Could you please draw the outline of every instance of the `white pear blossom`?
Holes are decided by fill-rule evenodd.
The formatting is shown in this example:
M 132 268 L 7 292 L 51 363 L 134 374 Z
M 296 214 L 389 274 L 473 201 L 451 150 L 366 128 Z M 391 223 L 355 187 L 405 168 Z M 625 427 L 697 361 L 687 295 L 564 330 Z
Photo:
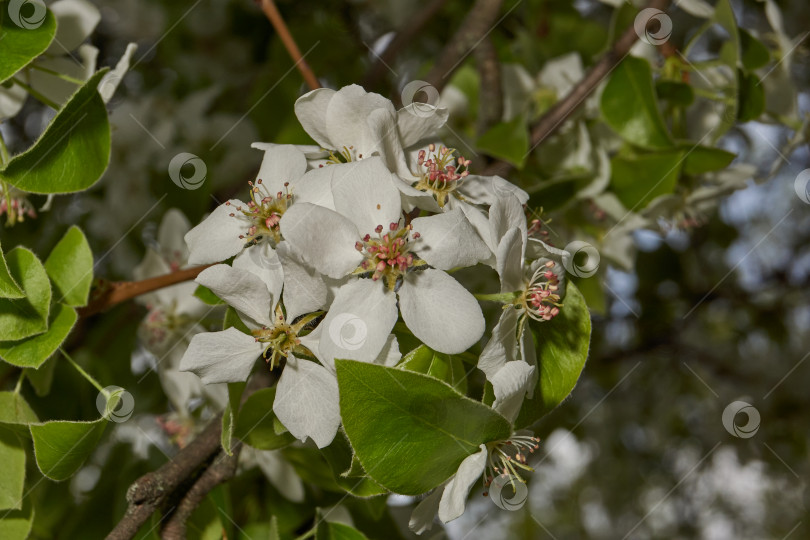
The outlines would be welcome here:
M 307 155 L 313 167 L 356 161 L 373 156 L 380 156 L 392 172 L 398 168 L 406 150 L 434 133 L 446 122 L 448 114 L 445 109 L 432 108 L 434 114 L 415 114 L 413 104 L 397 111 L 391 101 L 376 93 L 367 92 L 359 85 L 349 85 L 337 91 L 325 88 L 313 90 L 297 100 L 295 104 L 295 112 L 304 130 L 318 143 L 319 147 L 310 147 Z M 421 110 L 431 105 L 419 104 Z
M 304 261 L 319 272 L 336 279 L 354 275 L 361 278 L 351 280 L 341 287 L 323 323 L 330 339 L 320 339 L 320 354 L 327 358 L 345 358 L 369 361 L 380 353 L 397 318 L 397 297 L 404 322 L 417 337 L 433 349 L 450 354 L 464 351 L 480 338 L 484 328 L 484 320 L 475 298 L 445 271 L 458 267 L 471 266 L 489 257 L 490 252 L 460 211 L 413 219 L 410 223 L 403 223 L 400 195 L 389 172 L 378 157 L 339 167 L 351 167 L 352 174 L 342 175 L 342 181 L 331 185 L 336 211 L 311 204 L 296 204 L 281 219 L 281 230 L 286 239 L 295 246 Z M 338 336 L 347 323 L 362 327 L 363 339 L 347 345 Z
M 322 279 L 299 264 L 284 246 L 274 251 L 268 244 L 257 248 L 265 253 L 244 253 L 235 259 L 233 267 L 221 264 L 208 268 L 197 277 L 197 282 L 209 288 L 237 311 L 252 334 L 246 334 L 236 328 L 195 336 L 181 362 L 181 370 L 194 372 L 206 383 L 245 381 L 259 356 L 264 357 L 272 370 L 280 364 L 282 357 L 286 359 L 277 387 L 273 412 L 294 437 L 303 440 L 309 436 L 321 448 L 333 440 L 340 422 L 337 383 L 334 374 L 319 364 L 299 356 L 312 356 L 305 332 L 319 315 L 327 300 L 328 291 Z M 283 307 L 281 303 L 282 287 L 293 293 L 285 295 Z
M 304 177 L 307 168 L 306 159 L 301 151 L 292 145 L 277 145 L 262 143 L 254 143 L 253 147 L 264 150 L 265 154 L 255 183 L 250 181 L 250 200 L 246 203 L 234 198 L 217 207 L 207 218 L 188 233 L 185 238 L 190 250 L 189 260 L 194 264 L 205 264 L 221 262 L 255 245 L 266 243 L 273 248 L 283 241 L 279 228 L 279 221 L 290 205 L 301 200 L 315 200 L 319 198 L 318 191 L 324 188 L 312 182 L 318 178 Z
M 505 475 L 512 484 L 516 482 L 526 483 L 519 472 L 533 470 L 527 464 L 527 454 L 531 454 L 538 448 L 539 439 L 525 432 L 514 433 L 508 440 L 495 441 L 480 445 L 480 450 L 464 459 L 453 477 L 422 500 L 415 508 L 409 522 L 409 527 L 419 535 L 431 528 L 435 516 L 445 523 L 458 518 L 464 513 L 467 498 L 474 483 L 483 476 L 483 483 L 486 491 L 497 475 Z M 496 378 L 492 381 L 495 398 L 493 408 L 511 422 L 516 418 L 525 395 L 534 377 L 536 367 L 519 361 L 512 361 L 505 364 Z
M 227 399 L 227 391 L 224 385 L 203 386 L 199 378 L 192 374 L 179 372 L 179 364 L 193 336 L 207 331 L 199 322 L 216 309 L 193 296 L 197 285 L 189 282 L 184 282 L 140 296 L 137 301 L 145 305 L 149 313 L 139 326 L 138 335 L 145 349 L 154 356 L 157 372 L 167 397 L 180 415 L 187 415 L 190 402 L 195 398 L 204 397 L 223 406 Z M 156 246 L 147 248 L 143 262 L 133 269 L 134 279 L 141 280 L 179 270 L 187 266 L 187 250 L 182 236 L 191 228 L 188 220 L 179 210 L 170 209 L 164 216 L 159 227 Z

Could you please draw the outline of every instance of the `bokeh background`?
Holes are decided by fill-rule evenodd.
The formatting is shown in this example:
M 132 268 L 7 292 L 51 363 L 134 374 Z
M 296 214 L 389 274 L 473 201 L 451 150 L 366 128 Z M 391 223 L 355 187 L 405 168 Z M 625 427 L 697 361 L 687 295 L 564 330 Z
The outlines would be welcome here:
M 762 179 L 780 161 L 778 174 L 730 195 L 699 227 L 639 231 L 633 235 L 638 250 L 635 271 L 622 271 L 605 262 L 587 287 L 595 326 L 589 362 L 571 398 L 538 425 L 543 444 L 529 480 L 529 500 L 519 512 L 500 511 L 486 497 L 475 498 L 462 518 L 426 535 L 456 538 L 706 538 L 810 538 L 808 482 L 810 466 L 810 206 L 795 194 L 794 180 L 810 163 L 806 144 L 783 152 L 793 131 L 751 121 L 728 134 L 721 144 L 757 166 Z M 100 49 L 99 65 L 113 65 L 130 41 L 139 45 L 134 64 L 112 102 L 113 161 L 103 180 L 89 192 L 57 199 L 51 211 L 14 228 L 15 239 L 45 254 L 69 223 L 84 226 L 97 258 L 96 274 L 109 279 L 130 279 L 167 208 L 180 208 L 194 224 L 220 200 L 244 193 L 262 158 L 251 142 L 308 143 L 291 107 L 306 88 L 268 21 L 251 0 L 94 0 L 103 17 L 91 42 Z M 155 419 L 170 409 L 154 374 L 147 371 L 135 330 L 145 310 L 131 302 L 77 329 L 71 340 L 84 344 L 79 359 L 95 358 L 96 376 L 129 389 L 142 412 L 116 430 L 75 480 L 40 488 L 34 493 L 51 511 L 37 516 L 34 538 L 95 538 L 108 532 L 125 508 L 124 492 L 136 477 L 159 466 L 175 449 Z M 361 81 L 385 40 L 427 6 L 423 1 L 326 0 L 317 2 L 281 0 L 277 3 L 309 64 L 325 86 L 337 87 Z M 612 8 L 595 1 L 522 0 L 492 34 L 501 60 L 520 63 L 536 74 L 547 60 L 575 50 L 590 65 L 607 43 Z M 423 75 L 472 3 L 448 0 L 371 89 L 395 98 L 402 85 Z M 277 517 L 287 532 L 304 531 L 303 511 L 281 497 L 257 471 L 240 476 L 206 503 L 228 509 L 236 524 Z M 63 363 L 50 366 L 55 393 L 74 398 L 50 402 L 52 417 L 96 418 L 93 390 Z M 181 151 L 203 158 L 209 174 L 200 190 L 180 190 L 167 175 L 168 162 Z M 752 405 L 761 417 L 757 432 L 751 437 L 734 436 L 721 422 L 724 409 L 738 399 Z M 793 51 L 791 71 L 801 114 L 810 111 L 810 39 Z M 40 132 L 48 113 L 31 101 L 12 126 L 11 150 L 23 148 Z M 779 1 L 788 36 L 801 36 L 810 26 L 810 5 L 802 0 Z M 267 531 L 258 525 L 243 529 L 223 519 L 220 532 L 207 527 L 204 504 L 191 533 L 197 537 L 226 532 L 229 538 L 263 538 Z M 766 31 L 761 2 L 732 1 L 741 26 Z M 393 497 L 386 538 L 402 536 L 412 500 Z M 344 500 L 358 525 L 380 511 L 379 505 Z M 310 485 L 307 504 L 334 505 L 342 495 Z M 320 472 L 311 455 L 288 456 L 313 476 Z M 565 225 L 567 216 L 552 200 L 542 202 L 546 213 Z M 675 20 L 675 40 L 697 22 L 686 17 Z M 522 185 L 542 185 L 543 176 L 521 176 Z M 465 140 L 464 124 L 452 136 Z

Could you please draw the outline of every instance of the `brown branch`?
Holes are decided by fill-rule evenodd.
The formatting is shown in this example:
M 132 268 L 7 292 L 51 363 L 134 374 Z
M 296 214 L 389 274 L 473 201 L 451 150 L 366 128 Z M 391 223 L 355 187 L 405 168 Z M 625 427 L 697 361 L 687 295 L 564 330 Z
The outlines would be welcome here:
M 186 523 L 195 509 L 215 487 L 230 480 L 236 473 L 239 456 L 242 446 L 241 442 L 235 441 L 232 450 L 232 455 L 227 455 L 224 451 L 220 451 L 214 459 L 183 497 L 177 506 L 169 514 L 168 520 L 162 528 L 161 535 L 162 540 L 181 540 L 186 538 Z
M 493 28 L 500 10 L 503 0 L 477 0 L 441 53 L 438 59 L 426 77 L 425 80 L 440 92 L 448 82 L 450 77 L 461 64 L 466 57 L 478 46 Z
M 86 317 L 104 311 L 121 302 L 156 290 L 186 281 L 195 279 L 199 273 L 212 265 L 204 265 L 190 268 L 139 281 L 109 282 L 104 282 L 93 295 L 88 305 L 78 310 L 80 317 Z
M 416 15 L 408 20 L 408 24 L 398 31 L 395 36 L 372 64 L 362 81 L 361 85 L 368 90 L 376 87 L 383 76 L 400 51 L 413 40 L 413 39 L 421 30 L 439 11 L 448 0 L 433 0 L 429 5 L 420 9 Z
M 180 501 L 175 507 L 168 509 L 169 523 L 180 521 L 185 512 L 190 513 L 216 485 L 231 478 L 235 471 L 229 473 L 231 465 L 236 466 L 241 443 L 234 440 L 233 459 L 218 459 L 221 449 L 222 413 L 212 419 L 201 433 L 168 462 L 155 471 L 146 474 L 134 482 L 127 491 L 126 498 L 130 506 L 106 540 L 128 540 L 134 537 L 140 528 L 154 512 L 166 508 L 171 497 Z M 275 373 L 257 371 L 250 378 L 241 399 L 242 404 L 256 390 L 270 386 L 276 380 Z M 189 487 L 189 480 L 194 478 L 197 474 L 196 478 Z M 216 469 L 212 472 L 208 472 L 211 467 Z M 181 516 L 175 518 L 179 511 Z M 175 524 L 172 530 L 177 530 Z
M 205 462 L 220 449 L 221 426 L 222 418 L 221 414 L 214 418 L 204 430 L 189 445 L 184 448 L 172 459 L 158 469 L 143 476 L 130 486 L 126 495 L 129 505 L 125 514 L 108 536 L 106 540 L 127 540 L 133 538 L 140 528 L 171 494 Z
M 480 96 L 476 130 L 479 136 L 501 120 L 503 113 L 503 94 L 501 84 L 501 71 L 495 46 L 491 39 L 487 37 L 475 48 L 474 53 L 477 68 L 480 78 Z
M 302 55 L 294 39 L 273 0 L 261 0 L 261 9 L 274 27 L 288 53 L 294 62 L 296 67 L 311 90 L 322 88 L 317 78 Z
M 584 101 L 624 58 L 639 38 L 632 25 L 622 35 L 610 50 L 602 56 L 581 81 L 577 83 L 563 99 L 559 101 L 536 122 L 531 130 L 530 145 L 530 152 L 547 138 L 556 132 Z M 506 176 L 514 168 L 511 164 L 500 161 L 489 166 L 482 174 Z M 646 7 L 664 10 L 669 5 L 670 0 L 652 0 Z

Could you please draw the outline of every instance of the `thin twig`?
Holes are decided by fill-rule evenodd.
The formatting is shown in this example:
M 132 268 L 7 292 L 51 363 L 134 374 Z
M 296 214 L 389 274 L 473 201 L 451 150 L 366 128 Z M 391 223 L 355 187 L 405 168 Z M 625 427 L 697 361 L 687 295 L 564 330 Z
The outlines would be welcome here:
M 127 282 L 104 282 L 93 295 L 88 305 L 78 310 L 80 317 L 86 317 L 104 311 L 119 303 L 150 292 L 186 281 L 193 280 L 200 273 L 211 265 L 204 265 L 190 268 L 139 281 Z
M 186 524 L 192 513 L 212 490 L 219 485 L 228 481 L 235 475 L 242 446 L 241 442 L 235 441 L 230 456 L 221 450 L 216 456 L 211 464 L 205 470 L 186 493 L 179 503 L 169 514 L 168 519 L 162 529 L 160 537 L 164 540 L 181 540 L 186 538 Z
M 534 124 L 531 131 L 530 144 L 530 151 L 532 150 L 557 131 L 585 100 L 625 57 L 639 38 L 634 27 L 630 26 L 609 50 L 571 90 L 564 98 L 559 101 Z M 499 161 L 487 167 L 482 174 L 506 176 L 513 167 L 510 163 Z M 671 0 L 652 0 L 646 7 L 664 11 L 669 4 Z
M 262 10 L 273 26 L 276 31 L 298 70 L 311 90 L 322 88 L 316 76 L 302 55 L 294 39 L 273 0 L 261 0 L 261 6 Z
M 501 71 L 495 46 L 491 39 L 487 36 L 474 51 L 474 56 L 481 83 L 479 105 L 476 130 L 479 136 L 483 134 L 490 128 L 501 120 L 503 113 L 503 94 L 501 84 Z
M 369 90 L 376 87 L 400 51 L 407 45 L 412 42 L 414 38 L 422 29 L 438 12 L 448 0 L 433 0 L 430 4 L 420 9 L 396 35 L 379 55 L 367 72 L 361 83 L 363 87 Z
M 461 23 L 458 30 L 450 39 L 425 79 L 429 83 L 440 92 L 449 81 L 452 74 L 462 65 L 463 61 L 485 38 L 497 23 L 497 19 L 503 0 L 477 0 Z

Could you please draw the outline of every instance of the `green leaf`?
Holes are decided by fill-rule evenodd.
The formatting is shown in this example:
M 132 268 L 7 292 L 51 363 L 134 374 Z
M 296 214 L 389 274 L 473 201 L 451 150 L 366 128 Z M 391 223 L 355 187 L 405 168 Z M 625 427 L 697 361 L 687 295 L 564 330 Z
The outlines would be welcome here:
M 38 417 L 21 395 L 15 392 L 0 392 L 0 424 L 26 425 L 39 422 Z
M 519 114 L 513 120 L 497 124 L 476 140 L 476 147 L 482 152 L 496 158 L 502 159 L 512 164 L 519 169 L 523 168 L 529 149 L 529 135 L 525 117 Z
M 421 345 L 405 355 L 397 367 L 411 371 L 426 374 L 449 384 L 462 394 L 466 393 L 467 387 L 466 371 L 463 363 L 459 357 L 434 351 L 425 345 Z
M 611 161 L 611 187 L 625 207 L 632 210 L 645 205 L 653 199 L 660 195 L 672 193 L 677 183 L 683 164 L 684 151 L 672 151 L 635 155 L 617 155 Z
M 0 510 L 21 509 L 24 489 L 26 454 L 21 442 L 17 434 L 0 426 L 0 462 L 2 466 L 0 470 Z
M 2 251 L 2 247 L 0 244 L 0 298 L 24 298 L 25 295 L 18 284 L 10 274 L 5 258 Z
M 202 285 L 198 285 L 193 294 L 199 299 L 203 302 L 209 305 L 220 305 L 225 302 L 215 295 L 211 290 L 206 287 Z
M 704 146 L 688 147 L 682 147 L 688 152 L 684 160 L 683 169 L 683 173 L 691 175 L 696 175 L 714 171 L 718 171 L 726 168 L 736 156 L 736 154 L 717 148 Z
M 316 529 L 315 540 L 368 540 L 366 536 L 356 529 L 346 524 L 335 522 L 330 522 L 322 517 L 318 520 L 317 531 Z
M 229 456 L 233 455 L 232 448 L 232 441 L 235 424 L 240 413 L 239 407 L 246 384 L 245 382 L 238 382 L 234 383 L 228 383 L 227 387 L 228 391 L 228 402 L 223 413 L 222 421 L 221 442 L 223 449 Z
M 740 70 L 739 75 L 740 86 L 739 91 L 739 106 L 737 110 L 737 119 L 741 122 L 746 122 L 757 119 L 765 110 L 765 98 L 764 89 L 759 80 L 755 75 L 751 74 L 746 75 Z
M 0 45 L 0 83 L 4 82 L 46 50 L 55 36 L 56 28 L 56 22 L 52 13 L 48 9 L 45 19 L 37 26 L 33 20 L 30 28 L 21 28 L 14 23 L 9 16 L 7 4 L 0 4 Z
M 63 304 L 56 304 L 50 315 L 49 327 L 46 332 L 20 341 L 6 342 L 0 342 L 0 358 L 11 364 L 21 367 L 39 368 L 46 360 L 52 356 L 57 349 L 65 340 L 78 319 L 78 315 L 74 309 Z
M 279 448 L 289 445 L 295 440 L 293 436 L 287 432 L 278 435 L 274 427 L 275 416 L 272 409 L 276 391 L 276 387 L 259 390 L 250 395 L 242 406 L 235 425 L 234 436 L 250 446 L 263 450 L 270 450 Z
M 106 107 L 97 90 L 98 83 L 108 70 L 102 69 L 92 76 L 68 101 L 60 110 L 34 145 L 24 152 L 13 157 L 0 174 L 10 184 L 24 191 L 43 194 L 76 192 L 87 189 L 97 181 L 106 169 L 110 158 L 110 129 Z
M 223 330 L 233 327 L 244 333 L 249 335 L 251 333 L 250 330 L 239 317 L 236 311 L 232 306 L 228 306 L 225 313 L 223 323 Z
M 64 303 L 70 306 L 79 307 L 86 305 L 93 279 L 93 255 L 84 233 L 77 226 L 72 226 L 53 249 L 45 262 L 45 268 L 54 285 L 56 301 Z
M 91 454 L 102 437 L 107 423 L 106 419 L 102 418 L 92 422 L 60 421 L 52 421 L 41 424 L 33 424 L 29 426 L 33 439 L 36 462 L 41 472 L 47 477 L 56 481 L 61 481 L 71 477 Z
M 45 269 L 36 256 L 29 250 L 23 247 L 16 247 L 7 254 L 6 260 L 9 272 L 14 281 L 21 285 L 26 297 L 19 299 L 0 298 L 0 340 L 9 341 L 23 339 L 46 331 L 51 299 L 51 287 Z
M 22 509 L 3 513 L 0 519 L 0 538 L 14 540 L 28 538 L 33 525 L 34 513 L 31 501 L 31 497 L 26 497 L 22 503 Z
M 353 496 L 361 498 L 370 498 L 388 492 L 368 476 L 357 458 L 353 453 L 352 449 L 343 433 L 338 433 L 333 442 L 328 446 L 321 449 L 321 453 L 332 468 L 335 483 Z
M 340 409 L 345 431 L 360 462 L 368 475 L 384 488 L 397 493 L 412 495 L 424 493 L 437 486 L 454 474 L 463 459 L 479 450 L 479 444 L 508 438 L 511 433 L 509 422 L 490 408 L 459 393 L 447 384 L 428 376 L 404 370 L 360 362 L 337 359 L 336 366 L 340 395 Z
M 745 70 L 750 72 L 766 65 L 770 60 L 770 50 L 760 41 L 744 29 L 740 28 L 739 33 L 741 52 L 741 62 Z
M 564 306 L 555 318 L 538 326 L 535 334 L 538 344 L 537 350 L 539 373 L 538 381 L 532 399 L 526 399 L 515 423 L 515 428 L 519 429 L 527 427 L 558 406 L 573 390 L 586 363 L 590 341 L 591 327 L 590 316 L 583 297 L 575 285 L 568 280 L 564 302 Z
M 694 99 L 694 92 L 691 85 L 682 82 L 666 80 L 659 80 L 656 84 L 656 92 L 659 98 L 666 100 L 676 106 L 683 107 L 687 107 L 693 103 Z
M 659 110 L 653 84 L 651 68 L 648 61 L 628 55 L 616 68 L 607 83 L 601 96 L 600 109 L 607 124 L 625 140 L 640 147 L 651 149 L 663 149 L 672 147 L 673 143 Z
M 36 369 L 30 368 L 24 369 L 25 375 L 35 392 L 37 396 L 41 397 L 48 394 L 53 382 L 56 362 L 53 356 Z

